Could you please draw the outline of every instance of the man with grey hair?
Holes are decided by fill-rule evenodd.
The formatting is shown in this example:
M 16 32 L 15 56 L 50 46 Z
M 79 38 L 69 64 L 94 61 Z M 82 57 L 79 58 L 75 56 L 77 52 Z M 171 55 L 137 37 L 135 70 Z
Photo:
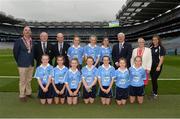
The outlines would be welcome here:
M 113 46 L 112 53 L 112 59 L 114 63 L 115 68 L 117 69 L 119 66 L 118 67 L 118 62 L 120 58 L 125 58 L 127 62 L 127 67 L 130 67 L 130 61 L 132 53 L 132 48 L 131 44 L 130 44 L 126 42 L 125 41 L 125 34 L 121 32 L 122 33 L 118 33 L 117 37 L 119 42 L 120 43 L 118 43 Z
M 31 86 L 31 82 L 33 73 L 34 65 L 34 47 L 33 42 L 31 36 L 31 28 L 29 26 L 25 26 L 23 30 L 23 36 L 21 38 L 17 39 L 15 43 L 14 42 L 13 53 L 14 57 L 18 67 L 19 75 L 19 97 L 22 102 L 26 102 L 27 101 L 27 97 L 31 97 L 32 91 Z
M 56 59 L 58 57 L 56 56 L 63 56 L 64 58 L 64 65 L 67 67 L 69 67 L 69 62 L 67 54 L 68 48 L 71 46 L 69 44 L 64 41 L 64 34 L 62 33 L 57 33 L 57 34 L 56 38 L 57 42 L 53 47 L 53 54 Z M 54 67 L 55 65 L 56 67 L 57 63 L 55 59 L 55 61 Z
M 42 55 L 46 54 L 49 55 L 50 60 L 49 58 L 49 64 L 53 65 L 52 64 L 52 60 L 54 56 L 53 55 L 52 45 L 51 45 L 49 41 L 48 43 L 48 33 L 46 32 L 41 32 L 40 35 L 40 41 L 35 44 L 34 51 L 34 57 L 36 61 L 36 67 L 40 66 L 41 62 L 41 59 Z

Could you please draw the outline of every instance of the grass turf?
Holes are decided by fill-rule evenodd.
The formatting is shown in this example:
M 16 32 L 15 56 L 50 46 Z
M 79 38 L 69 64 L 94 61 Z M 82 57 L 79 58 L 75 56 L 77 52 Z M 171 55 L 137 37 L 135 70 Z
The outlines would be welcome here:
M 94 117 L 98 118 L 103 117 L 103 118 L 122 117 L 139 117 L 137 118 L 144 117 L 180 117 L 180 87 L 179 89 L 180 80 L 159 80 L 159 89 L 160 99 L 157 101 L 148 100 L 145 96 L 145 101 L 143 105 L 133 104 L 128 104 L 123 107 L 118 107 L 115 103 L 114 98 L 111 106 L 102 106 L 99 101 L 99 98 L 97 98 L 95 104 L 90 105 L 86 105 L 82 103 L 82 99 L 80 99 L 80 104 L 73 106 L 68 106 L 67 104 L 63 105 L 40 105 L 37 98 L 32 99 L 28 100 L 28 103 L 21 103 L 18 98 L 18 78 L 0 78 L 0 117 L 18 117 L 16 118 L 23 117 Z M 0 76 L 18 76 L 16 65 L 11 50 L 0 50 Z M 180 56 L 166 56 L 162 74 L 161 73 L 161 78 L 165 78 L 170 79 L 174 78 L 176 79 L 180 79 L 180 74 L 179 76 L 180 68 Z M 33 79 L 32 84 L 33 92 L 35 93 L 34 96 L 36 96 L 37 88 L 37 83 L 35 79 Z M 146 94 L 150 94 L 151 90 L 151 85 L 146 86 Z
M 98 100 L 97 98 L 95 103 L 90 105 L 86 105 L 82 103 L 81 99 L 79 104 L 75 106 L 70 106 L 66 104 L 64 105 L 40 105 L 37 99 L 32 99 L 28 100 L 28 103 L 22 103 L 18 100 L 17 95 L 16 93 L 2 93 L 1 91 L 0 95 L 1 99 L 0 104 L 1 105 L 0 112 L 0 117 L 18 117 L 16 118 L 25 117 L 62 117 L 60 118 L 67 117 L 77 117 L 79 118 L 86 117 L 93 118 L 91 117 L 98 118 L 107 118 L 134 117 L 138 118 L 143 117 L 180 117 L 180 105 L 179 101 L 180 99 L 180 95 L 164 95 L 160 96 L 159 101 L 155 101 L 149 100 L 146 97 L 144 104 L 140 105 L 136 104 L 129 104 L 129 102 L 126 106 L 120 107 L 116 105 L 114 99 L 110 106 L 104 106 L 99 103 L 99 97 Z

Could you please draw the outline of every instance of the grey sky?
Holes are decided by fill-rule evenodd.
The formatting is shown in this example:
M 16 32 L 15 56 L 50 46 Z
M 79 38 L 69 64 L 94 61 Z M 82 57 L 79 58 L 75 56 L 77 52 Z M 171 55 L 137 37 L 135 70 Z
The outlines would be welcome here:
M 22 18 L 27 20 L 48 21 L 107 21 L 116 20 L 115 16 L 117 12 L 121 9 L 122 5 L 125 4 L 126 0 L 0 0 L 0 11 L 4 11 L 7 15 L 11 15 L 15 17 L 16 18 Z

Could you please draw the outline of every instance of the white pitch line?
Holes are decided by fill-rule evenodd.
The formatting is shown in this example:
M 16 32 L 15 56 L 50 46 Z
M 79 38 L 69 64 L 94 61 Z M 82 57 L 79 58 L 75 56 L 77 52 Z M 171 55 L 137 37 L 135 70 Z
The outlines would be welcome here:
M 0 76 L 0 78 L 19 78 L 19 76 Z
M 18 76 L 0 76 L 0 78 L 12 78 L 12 79 L 16 78 L 16 79 L 20 77 Z M 180 80 L 180 79 L 173 78 L 167 79 L 169 78 L 161 78 L 157 80 Z M 150 78 L 150 80 L 151 80 L 151 79 Z

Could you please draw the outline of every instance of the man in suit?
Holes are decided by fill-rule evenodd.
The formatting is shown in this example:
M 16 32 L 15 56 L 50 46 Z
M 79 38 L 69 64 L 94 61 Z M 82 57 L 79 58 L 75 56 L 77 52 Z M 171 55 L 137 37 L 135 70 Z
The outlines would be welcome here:
M 64 65 L 67 67 L 69 67 L 69 63 L 67 53 L 68 49 L 70 46 L 68 43 L 64 42 L 64 35 L 62 33 L 58 33 L 56 38 L 58 42 L 57 42 L 53 48 L 53 53 L 55 57 L 60 56 L 64 56 Z M 57 63 L 55 60 L 55 65 L 56 67 Z
M 48 41 L 48 34 L 46 32 L 42 32 L 40 35 L 40 42 L 37 42 L 37 44 L 35 44 L 34 53 L 34 57 L 36 61 L 36 67 L 40 66 L 41 62 L 41 59 L 42 55 L 46 54 L 49 55 L 50 61 L 49 59 L 49 64 L 53 65 L 52 64 L 53 55 L 52 46 Z
M 31 30 L 29 26 L 25 26 L 23 30 L 23 37 L 20 38 L 16 40 L 15 44 L 14 42 L 13 53 L 14 57 L 17 64 L 18 69 L 19 73 L 19 95 L 20 101 L 25 102 L 27 101 L 27 97 L 31 97 L 32 91 L 31 86 L 31 82 L 33 73 L 34 65 L 34 48 L 33 41 L 31 37 Z
M 115 68 L 117 69 L 118 67 L 118 63 L 119 59 L 123 57 L 124 58 L 125 58 L 127 62 L 127 66 L 129 69 L 130 65 L 130 61 L 132 53 L 132 48 L 131 44 L 130 44 L 126 42 L 125 41 L 125 35 L 124 33 L 120 33 L 117 35 L 119 43 L 114 45 L 112 51 L 112 59 L 114 63 Z

